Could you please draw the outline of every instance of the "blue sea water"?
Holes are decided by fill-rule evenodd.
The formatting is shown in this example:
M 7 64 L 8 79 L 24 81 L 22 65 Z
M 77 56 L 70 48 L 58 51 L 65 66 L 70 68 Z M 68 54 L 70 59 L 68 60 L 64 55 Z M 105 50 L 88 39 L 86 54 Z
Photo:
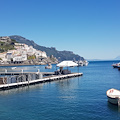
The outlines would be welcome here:
M 28 87 L 22 87 L 14 89 L 2 91 L 0 91 L 0 120 L 107 120 L 105 119 L 112 120 L 120 120 L 120 108 L 116 106 L 111 104 L 107 101 L 106 92 L 108 89 L 112 88 L 119 89 L 120 91 L 120 71 L 117 69 L 112 68 L 111 64 L 112 65 L 114 61 L 92 61 L 94 62 L 90 62 L 88 66 L 84 67 L 80 67 L 79 70 L 77 67 L 73 68 L 68 68 L 73 72 L 78 72 L 78 70 L 83 73 L 83 77 L 78 77 L 50 82 L 39 84 L 32 85 Z M 53 68 L 49 70 L 44 69 L 45 66 L 20 66 L 15 70 L 13 71 L 19 71 L 24 68 L 24 71 L 37 71 L 37 69 L 40 69 L 40 71 L 55 71 L 56 69 L 56 65 L 53 65 Z M 8 71 L 11 71 L 11 67 L 1 67 L 0 70 L 4 72 L 4 69 L 8 69 Z

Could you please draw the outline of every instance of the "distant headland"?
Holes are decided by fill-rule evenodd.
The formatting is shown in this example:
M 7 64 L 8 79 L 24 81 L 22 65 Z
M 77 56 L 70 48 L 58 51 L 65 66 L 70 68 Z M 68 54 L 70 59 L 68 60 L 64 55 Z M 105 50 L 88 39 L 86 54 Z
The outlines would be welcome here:
M 0 39 L 0 64 L 3 65 L 11 65 L 9 64 L 14 65 L 18 64 L 25 65 L 35 65 L 51 63 L 54 64 L 58 63 L 58 61 L 69 60 L 84 60 L 84 58 L 70 51 L 59 51 L 55 49 L 57 48 L 52 47 L 50 48 L 38 45 L 33 40 L 29 40 L 21 36 L 15 35 L 11 36 L 1 36 Z

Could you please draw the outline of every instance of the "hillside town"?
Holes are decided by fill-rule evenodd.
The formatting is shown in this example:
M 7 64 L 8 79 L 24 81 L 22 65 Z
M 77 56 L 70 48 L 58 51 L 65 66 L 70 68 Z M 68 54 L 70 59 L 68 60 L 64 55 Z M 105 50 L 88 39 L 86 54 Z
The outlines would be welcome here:
M 43 64 L 47 64 L 48 62 L 52 63 L 53 62 L 57 63 L 58 62 L 56 58 L 52 55 L 49 57 L 47 56 L 46 52 L 34 49 L 32 46 L 25 45 L 27 44 L 19 43 L 16 42 L 11 44 L 14 45 L 14 49 L 10 50 L 8 49 L 7 51 L 0 53 L 0 64 L 37 64 L 35 65 Z M 0 37 L 0 44 L 2 45 L 3 43 L 7 44 L 12 41 L 11 40 L 9 37 L 5 36 L 6 37 Z

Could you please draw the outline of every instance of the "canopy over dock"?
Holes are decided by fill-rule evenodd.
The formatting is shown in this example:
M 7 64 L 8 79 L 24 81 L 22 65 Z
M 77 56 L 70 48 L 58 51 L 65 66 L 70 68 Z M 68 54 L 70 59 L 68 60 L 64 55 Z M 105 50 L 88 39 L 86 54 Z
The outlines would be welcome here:
M 57 67 L 73 67 L 78 66 L 78 64 L 72 61 L 62 61 L 61 63 L 57 64 Z

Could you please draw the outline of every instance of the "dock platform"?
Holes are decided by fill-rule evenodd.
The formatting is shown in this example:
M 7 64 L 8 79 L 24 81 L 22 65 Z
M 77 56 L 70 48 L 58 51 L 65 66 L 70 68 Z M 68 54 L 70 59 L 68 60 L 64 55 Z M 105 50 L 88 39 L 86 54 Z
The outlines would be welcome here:
M 62 75 L 54 75 L 48 76 L 43 78 L 30 81 L 20 82 L 17 83 L 3 84 L 0 85 L 0 90 L 4 90 L 8 89 L 15 88 L 22 86 L 26 86 L 39 83 L 49 82 L 57 80 L 65 79 L 75 77 L 81 76 L 84 74 L 82 73 L 70 73 L 72 74 Z

